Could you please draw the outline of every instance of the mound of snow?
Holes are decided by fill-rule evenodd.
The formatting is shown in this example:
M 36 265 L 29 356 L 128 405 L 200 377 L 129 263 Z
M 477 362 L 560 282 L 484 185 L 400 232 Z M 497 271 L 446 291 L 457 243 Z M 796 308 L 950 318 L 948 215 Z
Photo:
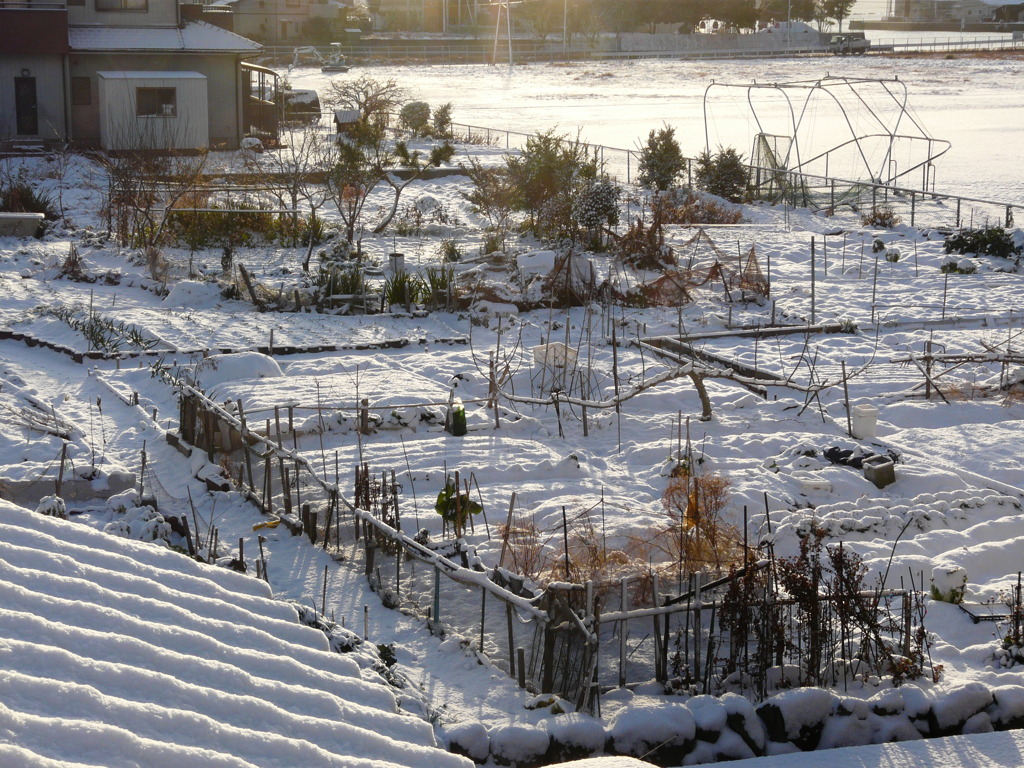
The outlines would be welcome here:
M 241 352 L 239 353 L 212 355 L 206 358 L 197 365 L 195 372 L 196 384 L 203 390 L 208 391 L 220 385 L 241 380 L 283 377 L 283 373 L 277 362 L 271 357 L 255 352 Z
M 188 309 L 206 309 L 214 307 L 221 302 L 221 290 L 216 284 L 196 281 L 184 281 L 174 284 L 163 301 L 164 306 Z

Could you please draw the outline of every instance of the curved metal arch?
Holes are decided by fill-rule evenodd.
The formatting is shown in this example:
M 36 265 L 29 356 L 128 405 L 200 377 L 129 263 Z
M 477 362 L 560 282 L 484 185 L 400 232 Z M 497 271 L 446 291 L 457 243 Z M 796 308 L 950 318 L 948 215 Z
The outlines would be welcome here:
M 909 90 L 906 83 L 898 79 L 850 78 L 827 75 L 820 79 L 782 83 L 755 83 L 737 84 L 712 82 L 705 90 L 703 107 L 705 122 L 705 146 L 710 153 L 709 97 L 713 87 L 745 88 L 748 111 L 759 135 L 767 134 L 754 95 L 757 90 L 772 89 L 781 94 L 788 112 L 787 120 L 792 136 L 783 164 L 785 168 L 801 169 L 841 148 L 853 146 L 866 174 L 873 182 L 888 184 L 922 167 L 929 167 L 951 147 L 950 142 L 930 136 L 909 108 Z M 813 98 L 820 93 L 835 106 L 848 132 L 849 139 L 806 160 L 802 158 L 800 135 Z M 901 141 L 924 142 L 924 158 L 902 171 L 892 172 L 897 143 Z M 860 86 L 877 85 L 890 98 L 894 108 L 894 120 L 883 120 L 878 108 L 868 101 Z M 847 91 L 854 103 L 859 105 L 869 116 L 879 133 L 859 133 L 851 118 L 849 102 L 839 96 Z M 873 168 L 861 141 L 882 136 L 888 137 L 888 143 L 878 168 Z M 807 90 L 798 114 L 797 102 L 789 93 L 793 90 Z M 908 122 L 914 127 L 912 132 L 900 133 L 901 128 Z

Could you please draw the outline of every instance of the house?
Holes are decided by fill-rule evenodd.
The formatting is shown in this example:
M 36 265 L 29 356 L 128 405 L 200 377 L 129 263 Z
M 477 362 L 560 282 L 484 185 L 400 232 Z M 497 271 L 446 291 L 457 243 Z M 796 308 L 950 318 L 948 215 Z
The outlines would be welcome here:
M 336 40 L 343 34 L 350 4 L 340 0 L 214 0 L 207 7 L 231 8 L 235 32 L 251 39 L 274 45 L 314 44 Z
M 77 145 L 112 150 L 138 148 L 160 149 L 237 148 L 242 138 L 248 134 L 276 135 L 277 115 L 272 98 L 278 80 L 275 72 L 245 62 L 260 52 L 261 45 L 219 26 L 185 17 L 177 0 L 70 0 L 66 1 L 20 0 L 16 3 L 0 2 L 0 144 L 70 141 Z
M 1016 21 L 1023 3 L 1008 3 L 1004 0 L 895 0 L 893 4 L 891 18 L 914 22 L 957 22 L 963 25 L 999 21 Z

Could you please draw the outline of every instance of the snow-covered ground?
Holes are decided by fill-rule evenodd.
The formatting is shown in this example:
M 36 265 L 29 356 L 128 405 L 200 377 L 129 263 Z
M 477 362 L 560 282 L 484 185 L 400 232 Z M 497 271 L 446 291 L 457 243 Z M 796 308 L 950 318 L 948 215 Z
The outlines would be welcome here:
M 486 566 L 494 566 L 502 548 L 496 533 L 516 492 L 519 512 L 544 534 L 549 565 L 558 563 L 563 507 L 575 522 L 591 509 L 605 546 L 656 558 L 656 550 L 635 548 L 666 524 L 662 500 L 685 420 L 704 471 L 729 478 L 725 521 L 741 527 L 747 510 L 751 541 L 764 538 L 768 503 L 778 555 L 794 555 L 809 518 L 863 556 L 873 576 L 889 570 L 894 580 L 961 566 L 967 573 L 968 601 L 998 608 L 1016 581 L 1024 536 L 1021 397 L 999 386 L 1021 374 L 981 360 L 944 374 L 945 399 L 923 397 L 924 377 L 910 358 L 931 349 L 948 354 L 1020 354 L 1024 321 L 1020 274 L 993 259 L 980 259 L 976 274 L 942 276 L 943 235 L 909 229 L 867 230 L 850 211 L 826 218 L 802 211 L 747 206 L 744 226 L 706 230 L 725 253 L 755 251 L 763 269 L 771 264 L 772 302 L 731 306 L 713 284 L 699 290 L 695 303 L 675 308 L 516 311 L 495 300 L 482 311 L 350 316 L 307 313 L 258 313 L 249 302 L 225 299 L 211 282 L 182 281 L 165 296 L 138 256 L 93 232 L 55 230 L 41 240 L 0 239 L 0 330 L 32 337 L 0 339 L 0 475 L 10 485 L 37 480 L 52 484 L 66 442 L 71 475 L 101 490 L 117 472 L 139 472 L 145 450 L 148 488 L 168 510 L 186 512 L 203 534 L 216 525 L 224 551 L 255 557 L 258 513 L 239 493 L 207 493 L 196 465 L 166 444 L 164 432 L 177 428 L 176 396 L 161 368 L 189 373 L 207 351 L 314 345 L 338 350 L 277 357 L 261 364 L 270 377 L 221 377 L 222 399 L 253 398 L 253 409 L 292 402 L 306 433 L 295 444 L 327 476 L 338 464 L 343 479 L 359 461 L 397 473 L 403 516 L 438 537 L 442 530 L 432 503 L 452 470 L 474 476 L 489 521 L 467 537 Z M 581 125 L 590 139 L 628 147 L 665 121 L 679 125 L 690 152 L 702 148 L 702 133 L 691 124 L 710 78 L 806 78 L 819 61 L 753 63 L 650 62 L 514 69 L 426 68 L 374 69 L 434 104 L 452 100 L 457 121 L 524 130 Z M 407 684 L 396 705 L 447 728 L 477 724 L 513 740 L 508 724 L 554 728 L 551 709 L 527 709 L 528 694 L 454 638 L 433 638 L 421 619 L 383 608 L 361 573 L 282 527 L 261 530 L 272 594 L 319 607 L 325 593 L 326 614 L 396 650 L 394 670 Z M 952 138 L 959 162 L 939 173 L 951 186 L 1021 200 L 1018 106 L 1000 95 L 1019 62 L 958 60 L 952 85 L 949 60 L 915 60 L 898 64 L 923 121 L 939 137 Z M 727 379 L 708 381 L 714 418 L 699 422 L 700 402 L 685 376 L 651 388 L 614 410 L 590 410 L 586 437 L 579 413 L 505 401 L 498 429 L 486 401 L 488 353 L 509 364 L 506 392 L 530 396 L 551 385 L 531 353 L 539 344 L 567 340 L 591 369 L 595 401 L 667 372 L 672 365 L 631 344 L 640 338 L 681 332 L 698 336 L 700 350 L 810 386 L 829 381 L 816 401 L 786 386 L 770 386 L 765 400 Z M 459 176 L 415 184 L 406 194 L 446 213 L 415 234 L 364 238 L 367 258 L 386 268 L 388 252 L 404 251 L 410 269 L 438 263 L 438 240 L 453 238 L 464 254 L 455 267 L 465 280 L 514 297 L 531 275 L 481 257 L 479 221 L 459 194 L 467 182 Z M 922 684 L 932 695 L 965 683 L 1017 684 L 1021 673 L 997 657 L 999 624 L 972 621 L 955 606 L 930 601 L 925 625 L 933 634 L 932 661 L 945 667 L 940 685 Z M 8 726 L 13 750 L 38 748 L 39 761 L 78 761 L 79 742 L 47 747 L 51 726 L 78 718 L 58 686 L 29 683 L 49 662 L 8 640 L 31 712 Z M 52 309 L 63 307 L 130 325 L 162 354 L 79 363 L 35 340 L 87 354 L 91 343 Z M 132 512 L 130 493 L 123 503 L 73 505 L 77 523 L 148 540 L 169 537 L 159 520 Z M 160 711 L 132 712 L 124 686 L 108 693 L 70 671 L 63 686 L 111 706 L 113 723 L 94 725 L 148 738 Z M 267 287 L 300 285 L 302 253 L 288 247 L 241 248 L 235 256 Z M 77 226 L 101 229 L 96 169 L 81 159 L 63 184 L 69 217 Z M 898 454 L 894 483 L 880 490 L 859 471 L 822 458 L 831 447 Z M 813 295 L 815 321 L 844 323 L 844 333 L 752 339 L 723 333 L 740 323 L 809 322 Z M 840 374 L 846 364 L 850 404 L 878 407 L 877 434 L 850 438 Z M 220 270 L 220 253 L 168 249 L 173 274 L 184 276 L 189 266 L 212 281 Z M 627 709 L 649 704 L 651 686 L 607 696 L 601 715 L 625 728 Z M 442 430 L 443 415 L 452 386 L 467 405 L 468 436 L 458 439 Z M 90 275 L 118 274 L 118 281 L 75 282 L 58 276 L 73 241 Z M 351 429 L 354 405 L 363 396 L 381 418 L 380 428 L 364 438 Z M 361 734 L 337 753 L 404 764 Z M 248 584 L 262 606 L 267 591 L 250 577 L 214 576 L 229 585 Z M 902 251 L 897 262 L 884 261 L 871 251 L 875 238 Z M 827 62 L 864 75 L 893 62 Z M 54 170 L 33 159 L 30 176 L 55 189 Z M 296 70 L 292 85 L 321 87 L 327 75 Z M 79 598 L 38 586 L 50 606 Z M 886 691 L 891 684 L 879 681 L 850 694 L 866 698 Z M 86 633 L 75 611 L 55 630 Z M 162 620 L 190 631 L 177 610 L 160 608 Z M 672 230 L 669 243 L 682 252 L 693 232 Z M 315 429 L 321 407 L 332 412 L 334 430 Z M 123 577 L 105 560 L 100 588 Z M 812 236 L 819 243 L 813 293 L 809 260 Z M 3 610 L 29 612 L 13 605 L 15 589 L 0 592 Z M 969 128 L 975 118 L 998 138 L 981 140 Z M 21 511 L 5 509 L 4 528 L 20 526 Z M 610 274 L 607 257 L 592 255 L 595 274 Z M 501 152 L 467 146 L 459 150 L 498 160 Z M 512 246 L 521 257 L 542 248 L 525 240 Z M 430 731 L 409 717 L 414 742 Z M 245 753 L 253 764 L 275 764 L 268 755 Z M 622 344 L 614 353 L 608 339 L 613 325 Z M 143 676 L 139 687 L 152 694 L 159 686 Z M 997 751 L 1017 742 L 991 736 Z M 58 544 L 36 543 L 36 548 L 61 554 Z M 966 101 L 941 112 L 951 95 Z M 247 720 L 220 728 L 258 728 Z M 893 553 L 893 539 L 912 522 Z M 28 579 L 12 564 L 12 579 Z M 266 409 L 252 420 L 274 419 Z

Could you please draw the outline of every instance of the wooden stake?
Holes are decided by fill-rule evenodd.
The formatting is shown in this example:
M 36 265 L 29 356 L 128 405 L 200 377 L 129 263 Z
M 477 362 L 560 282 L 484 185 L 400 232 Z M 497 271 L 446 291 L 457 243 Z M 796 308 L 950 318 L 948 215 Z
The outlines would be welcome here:
M 848 431 L 848 436 L 852 437 L 852 422 L 849 398 L 848 383 L 846 372 L 846 367 L 845 360 L 841 360 L 841 368 L 844 392 L 844 401 L 845 405 Z
M 515 506 L 517 493 L 514 490 L 511 495 L 506 525 L 503 535 L 503 541 L 499 559 L 498 568 L 504 567 L 504 561 L 508 545 L 508 541 L 512 526 L 512 521 L 513 511 Z
M 325 563 L 324 568 L 323 584 L 322 593 L 321 614 L 323 617 L 326 613 L 326 595 L 327 587 L 328 567 Z

